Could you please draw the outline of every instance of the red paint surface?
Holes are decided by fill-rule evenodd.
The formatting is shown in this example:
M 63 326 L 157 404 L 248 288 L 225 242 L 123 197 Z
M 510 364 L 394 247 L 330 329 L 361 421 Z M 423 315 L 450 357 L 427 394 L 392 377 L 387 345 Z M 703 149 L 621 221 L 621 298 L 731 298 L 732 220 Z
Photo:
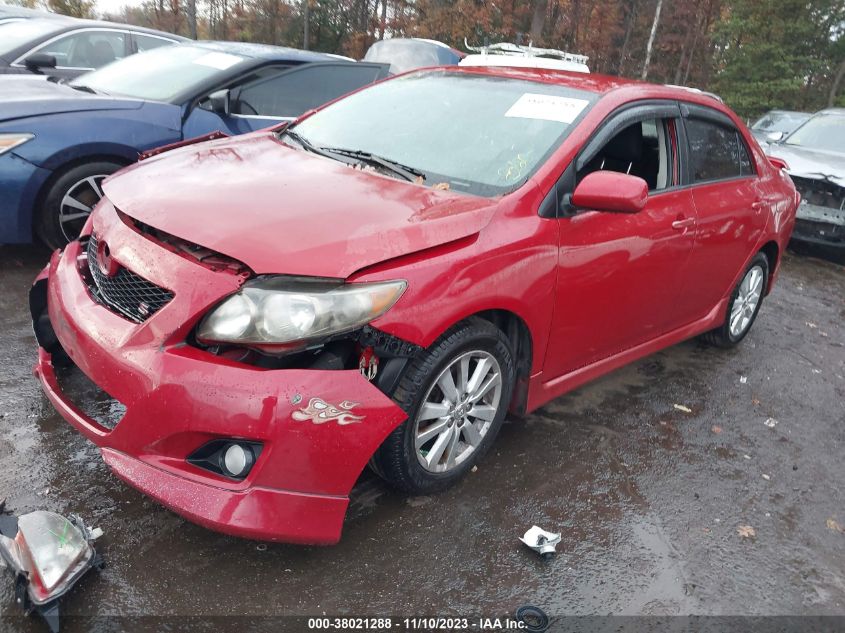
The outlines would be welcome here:
M 42 351 L 37 369 L 48 395 L 64 417 L 101 448 L 105 459 L 121 478 L 190 519 L 217 530 L 254 538 L 327 543 L 338 539 L 350 489 L 375 449 L 406 416 L 388 397 L 354 371 L 263 370 L 221 359 L 185 344 L 186 336 L 208 310 L 243 283 L 241 277 L 211 270 L 151 242 L 121 222 L 114 206 L 133 218 L 246 263 L 254 272 L 334 277 L 352 281 L 407 279 L 409 288 L 395 306 L 372 325 L 416 344 L 428 346 L 457 321 L 486 310 L 504 310 L 521 317 L 531 335 L 531 370 L 527 406 L 529 410 L 616 367 L 717 326 L 724 320 L 728 297 L 750 258 L 770 242 L 782 253 L 791 234 L 798 198 L 789 178 L 767 160 L 740 120 L 717 101 L 691 92 L 598 76 L 542 71 L 475 68 L 467 71 L 555 82 L 605 93 L 550 159 L 520 189 L 493 200 L 431 189 L 361 170 L 286 147 L 266 132 L 185 147 L 148 159 L 110 179 L 104 186 L 108 199 L 95 210 L 93 228 L 120 264 L 174 293 L 174 299 L 142 325 L 133 324 L 92 301 L 76 268 L 78 243 L 53 257 L 48 272 L 48 311 L 60 342 L 84 373 L 128 408 L 125 417 L 111 433 L 85 417 L 58 391 L 47 354 Z M 651 193 L 638 213 L 585 212 L 557 219 L 538 217 L 538 206 L 597 126 L 617 108 L 639 99 L 674 99 L 707 105 L 728 114 L 746 138 L 758 176 Z M 231 482 L 186 464 L 185 457 L 209 439 L 234 436 L 265 443 L 251 476 L 241 482 Z M 315 396 L 332 403 L 354 400 L 365 420 L 345 426 L 296 421 L 291 414 Z

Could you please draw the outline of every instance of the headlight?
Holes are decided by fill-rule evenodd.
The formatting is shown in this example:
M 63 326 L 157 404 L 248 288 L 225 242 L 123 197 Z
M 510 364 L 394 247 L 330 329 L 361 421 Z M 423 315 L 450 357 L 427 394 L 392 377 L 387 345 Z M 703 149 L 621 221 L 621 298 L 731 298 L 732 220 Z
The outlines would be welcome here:
M 302 343 L 353 330 L 370 322 L 388 311 L 401 296 L 407 285 L 405 281 L 341 284 L 335 281 L 311 280 L 279 276 L 262 278 L 249 283 L 210 312 L 199 325 L 196 338 L 205 343 L 237 343 L 241 344 L 290 346 L 294 343 Z
M 34 134 L 24 133 L 12 133 L 8 134 L 0 134 L 0 155 L 1 155 L 26 142 L 34 138 Z

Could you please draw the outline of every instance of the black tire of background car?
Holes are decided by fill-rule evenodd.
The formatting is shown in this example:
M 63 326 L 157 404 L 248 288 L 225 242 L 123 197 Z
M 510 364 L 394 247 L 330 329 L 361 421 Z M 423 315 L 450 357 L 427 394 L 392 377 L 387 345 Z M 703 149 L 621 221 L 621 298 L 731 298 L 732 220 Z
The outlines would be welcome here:
M 505 334 L 491 323 L 481 318 L 471 317 L 448 330 L 431 346 L 416 357 L 405 372 L 392 397 L 408 415 L 408 419 L 388 436 L 371 460 L 372 469 L 395 488 L 411 494 L 426 494 L 447 488 L 464 476 L 485 454 L 493 443 L 506 415 L 512 395 L 515 378 L 515 367 L 510 344 Z M 463 352 L 480 349 L 490 353 L 498 360 L 502 373 L 503 385 L 499 408 L 489 430 L 471 457 L 450 473 L 434 473 L 426 471 L 418 462 L 414 442 L 414 419 L 431 384 L 445 367 Z
M 51 249 L 63 248 L 68 242 L 63 233 L 59 222 L 60 206 L 65 195 L 73 185 L 93 175 L 110 174 L 122 168 L 122 164 L 109 161 L 97 161 L 80 164 L 60 172 L 50 185 L 46 195 L 42 198 L 43 202 L 35 211 L 34 229 L 37 236 Z
M 767 256 L 760 251 L 755 256 L 744 271 L 740 279 L 731 295 L 726 309 L 724 322 L 721 326 L 702 335 L 702 339 L 708 344 L 722 348 L 730 348 L 740 343 L 750 331 L 753 326 L 762 305 L 768 285 L 769 275 L 769 264 Z M 730 331 L 730 316 L 731 308 L 740 290 L 740 285 L 750 269 L 759 265 L 763 270 L 763 284 L 761 290 L 761 296 L 753 314 L 750 322 L 744 331 L 734 338 Z

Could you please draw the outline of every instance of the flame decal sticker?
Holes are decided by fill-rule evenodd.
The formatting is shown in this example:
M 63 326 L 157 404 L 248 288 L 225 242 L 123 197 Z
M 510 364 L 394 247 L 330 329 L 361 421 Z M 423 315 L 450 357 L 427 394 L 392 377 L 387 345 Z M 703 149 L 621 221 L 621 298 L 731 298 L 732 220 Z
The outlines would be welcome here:
M 322 424 L 332 421 L 336 421 L 338 425 L 346 425 L 354 423 L 359 423 L 366 417 L 352 414 L 350 411 L 360 403 L 345 400 L 336 406 L 326 402 L 320 398 L 311 398 L 307 406 L 292 413 L 292 419 L 299 421 L 310 421 L 315 424 Z

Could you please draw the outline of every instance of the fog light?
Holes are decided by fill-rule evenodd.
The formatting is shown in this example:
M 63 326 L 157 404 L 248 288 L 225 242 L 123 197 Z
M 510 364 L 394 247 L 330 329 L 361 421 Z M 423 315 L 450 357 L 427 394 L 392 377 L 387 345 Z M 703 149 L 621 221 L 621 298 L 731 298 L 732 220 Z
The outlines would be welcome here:
M 245 476 L 252 466 L 254 462 L 254 456 L 250 447 L 239 444 L 233 443 L 226 446 L 222 452 L 222 460 L 221 467 L 225 475 L 236 478 Z

